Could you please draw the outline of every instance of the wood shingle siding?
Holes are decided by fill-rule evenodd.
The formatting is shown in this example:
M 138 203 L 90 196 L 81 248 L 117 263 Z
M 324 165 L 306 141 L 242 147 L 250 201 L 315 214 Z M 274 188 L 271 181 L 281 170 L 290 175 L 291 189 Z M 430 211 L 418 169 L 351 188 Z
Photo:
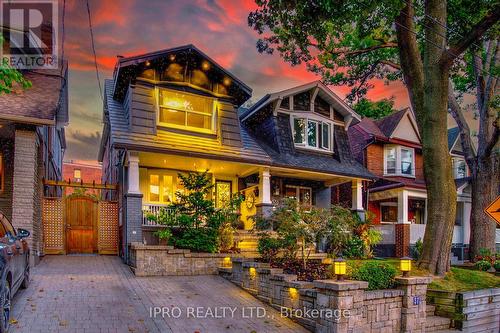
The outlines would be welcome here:
M 219 102 L 219 113 L 221 128 L 222 144 L 235 147 L 242 147 L 241 137 L 240 132 L 240 126 L 237 113 L 235 109 L 232 104 L 225 102 Z
M 130 103 L 129 107 L 130 119 L 130 128 L 132 132 L 147 134 L 156 134 L 156 105 L 154 88 L 137 85 L 133 86 L 129 86 Z M 124 110 L 127 114 L 127 109 Z

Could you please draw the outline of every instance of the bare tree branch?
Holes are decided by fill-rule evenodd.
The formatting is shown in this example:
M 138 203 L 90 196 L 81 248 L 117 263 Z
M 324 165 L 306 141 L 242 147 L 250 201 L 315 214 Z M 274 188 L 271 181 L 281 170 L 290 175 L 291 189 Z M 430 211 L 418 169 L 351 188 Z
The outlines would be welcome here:
M 465 156 L 464 156 L 468 165 L 470 170 L 475 170 L 477 163 L 476 155 L 474 151 L 471 136 L 470 129 L 468 124 L 464 116 L 463 111 L 458 102 L 454 93 L 452 82 L 449 82 L 448 94 L 448 98 L 449 112 L 457 123 L 460 133 L 460 137 L 463 151 Z
M 388 60 L 380 60 L 379 62 L 382 64 L 389 66 L 397 70 L 401 70 L 401 65 L 398 64 L 392 61 Z
M 500 17 L 500 3 L 497 3 L 493 9 L 479 22 L 467 33 L 465 33 L 463 38 L 454 45 L 451 46 L 448 51 L 443 52 L 440 61 L 441 65 L 445 66 L 447 65 L 451 65 L 454 60 L 459 56 L 472 44 L 476 41 L 491 27 L 496 23 L 497 23 Z

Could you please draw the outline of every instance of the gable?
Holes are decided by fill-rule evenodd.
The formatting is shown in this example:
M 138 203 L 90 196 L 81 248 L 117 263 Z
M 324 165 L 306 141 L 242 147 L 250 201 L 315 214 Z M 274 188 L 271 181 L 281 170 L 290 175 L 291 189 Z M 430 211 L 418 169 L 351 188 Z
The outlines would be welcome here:
M 418 131 L 408 113 L 402 117 L 396 128 L 393 132 L 391 137 L 417 143 L 421 143 L 420 142 Z

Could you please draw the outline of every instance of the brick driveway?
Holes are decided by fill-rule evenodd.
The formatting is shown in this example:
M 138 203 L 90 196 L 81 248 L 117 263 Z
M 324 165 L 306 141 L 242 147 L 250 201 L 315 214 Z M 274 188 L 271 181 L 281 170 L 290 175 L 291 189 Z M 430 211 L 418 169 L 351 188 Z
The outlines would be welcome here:
M 32 283 L 28 289 L 18 292 L 13 301 L 13 319 L 12 332 L 181 332 L 298 332 L 306 332 L 303 328 L 285 318 L 281 318 L 278 312 L 262 303 L 229 282 L 216 276 L 136 278 L 119 258 L 110 256 L 47 256 L 34 270 Z M 164 316 L 159 315 L 151 317 L 152 307 L 165 307 Z M 259 318 L 251 313 L 253 307 L 259 307 L 260 314 L 266 314 L 265 318 Z M 226 318 L 212 318 L 223 314 L 225 308 Z

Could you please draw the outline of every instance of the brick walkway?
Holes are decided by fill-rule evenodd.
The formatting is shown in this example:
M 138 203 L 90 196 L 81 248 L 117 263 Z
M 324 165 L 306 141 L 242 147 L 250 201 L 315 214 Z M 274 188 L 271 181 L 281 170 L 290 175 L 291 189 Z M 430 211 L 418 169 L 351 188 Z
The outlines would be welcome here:
M 281 318 L 278 312 L 262 303 L 224 279 L 214 276 L 136 278 L 118 257 L 104 256 L 48 256 L 34 269 L 33 280 L 29 289 L 18 292 L 13 301 L 13 317 L 17 322 L 12 325 L 12 332 L 121 332 L 235 332 L 306 332 L 303 328 L 285 318 Z M 153 307 L 164 307 L 164 315 L 150 316 Z M 250 313 L 254 307 L 259 307 L 259 313 L 266 318 L 260 318 Z M 221 316 L 225 308 L 226 318 L 212 318 L 216 316 Z M 194 318 L 197 314 L 206 318 Z

